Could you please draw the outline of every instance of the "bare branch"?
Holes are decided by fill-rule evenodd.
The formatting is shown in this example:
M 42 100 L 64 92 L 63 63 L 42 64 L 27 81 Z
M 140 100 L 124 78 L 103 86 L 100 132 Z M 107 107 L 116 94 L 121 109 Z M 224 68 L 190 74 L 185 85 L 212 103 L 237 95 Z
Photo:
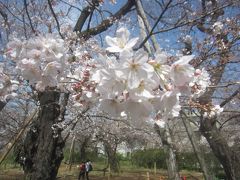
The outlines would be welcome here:
M 236 115 L 234 115 L 229 118 L 222 123 L 219 128 L 220 131 L 224 126 L 224 125 L 230 121 L 235 119 L 236 118 L 240 117 L 240 115 L 238 114 Z
M 60 37 L 64 39 L 63 35 L 61 33 L 60 25 L 56 15 L 53 9 L 51 2 L 51 0 L 48 0 L 48 4 L 51 12 L 56 22 L 59 35 L 60 35 Z
M 71 4 L 63 0 L 58 0 L 62 2 L 63 2 L 63 3 L 68 5 L 72 8 L 74 8 L 80 11 L 81 13 L 82 10 L 78 7 Z
M 80 17 L 79 17 L 77 22 L 74 28 L 74 31 L 79 32 L 81 32 L 84 24 L 89 16 L 90 15 L 91 15 L 96 7 L 99 6 L 99 1 L 97 0 L 93 0 L 91 4 L 90 4 L 81 11 L 81 13 Z
M 167 32 L 177 28 L 182 27 L 186 25 L 196 23 L 203 18 L 204 18 L 216 12 L 217 11 L 218 11 L 227 7 L 231 6 L 234 3 L 229 3 L 227 4 L 222 6 L 218 8 L 214 9 L 213 10 L 206 13 L 194 19 L 181 23 L 177 24 L 172 27 L 171 27 L 157 31 L 152 33 L 154 36 L 154 34 L 158 34 L 163 32 Z
M 96 35 L 102 32 L 107 30 L 109 27 L 113 25 L 115 21 L 119 19 L 130 11 L 133 6 L 134 6 L 135 2 L 134 0 L 128 0 L 128 2 L 120 9 L 113 15 L 109 17 L 110 18 L 104 20 L 97 26 L 93 28 L 90 28 L 90 29 L 79 33 L 79 36 L 85 38 L 83 39 L 88 39 L 92 36 Z
M 235 92 L 224 101 L 220 104 L 220 107 L 222 107 L 228 103 L 236 96 L 240 93 L 240 88 L 238 88 Z
M 37 32 L 34 30 L 34 29 L 31 18 L 29 14 L 28 7 L 27 0 L 24 0 L 24 5 L 26 12 L 30 25 L 31 28 L 33 33 Z
M 151 31 L 151 27 L 149 23 L 143 8 L 142 4 L 140 0 L 136 0 L 136 5 L 137 11 L 142 20 L 143 21 L 148 33 Z M 159 49 L 160 49 L 156 39 L 154 35 L 152 35 L 151 38 L 153 44 L 153 48 L 154 46 L 155 51 Z
M 139 46 L 139 47 L 134 50 L 137 50 L 143 47 L 143 46 L 147 41 L 153 34 L 153 32 L 159 22 L 167 10 L 172 1 L 173 0 L 169 0 L 167 4 L 165 6 L 158 18 L 151 30 L 148 35 Z

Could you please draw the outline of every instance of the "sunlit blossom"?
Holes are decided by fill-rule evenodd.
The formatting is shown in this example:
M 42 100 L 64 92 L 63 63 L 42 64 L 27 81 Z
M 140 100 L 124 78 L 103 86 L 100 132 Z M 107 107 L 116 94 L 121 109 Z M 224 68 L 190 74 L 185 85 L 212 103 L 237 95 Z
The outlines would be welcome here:
M 127 28 L 119 28 L 116 33 L 116 37 L 114 37 L 106 36 L 106 40 L 107 44 L 111 47 L 109 47 L 105 49 L 111 52 L 121 52 L 129 50 L 131 50 L 133 46 L 137 43 L 138 38 L 135 38 L 129 39 L 130 33 Z

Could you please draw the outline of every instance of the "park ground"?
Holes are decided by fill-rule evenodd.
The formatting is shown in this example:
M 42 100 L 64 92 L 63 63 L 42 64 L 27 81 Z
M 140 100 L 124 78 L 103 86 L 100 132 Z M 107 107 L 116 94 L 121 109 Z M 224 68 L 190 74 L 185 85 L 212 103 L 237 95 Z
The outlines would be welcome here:
M 103 169 L 104 165 L 102 164 L 93 163 L 94 167 L 94 169 L 90 174 L 90 179 L 93 180 L 149 180 L 167 180 L 167 173 L 165 170 L 161 170 L 157 169 L 155 175 L 155 171 L 152 169 L 141 168 L 132 166 L 121 166 L 121 169 L 119 173 L 112 173 L 110 174 L 108 170 L 104 175 Z M 24 179 L 24 175 L 22 170 L 20 167 L 7 165 L 8 166 L 1 166 L 0 169 L 0 180 L 19 180 Z M 69 171 L 69 165 L 63 164 L 62 164 L 59 170 L 58 177 L 58 179 L 63 180 L 75 180 L 77 179 L 79 170 L 78 169 L 77 164 L 72 165 L 71 171 L 70 169 Z M 188 180 L 203 180 L 202 174 L 198 172 L 188 171 L 181 171 L 180 173 L 182 177 L 184 177 Z

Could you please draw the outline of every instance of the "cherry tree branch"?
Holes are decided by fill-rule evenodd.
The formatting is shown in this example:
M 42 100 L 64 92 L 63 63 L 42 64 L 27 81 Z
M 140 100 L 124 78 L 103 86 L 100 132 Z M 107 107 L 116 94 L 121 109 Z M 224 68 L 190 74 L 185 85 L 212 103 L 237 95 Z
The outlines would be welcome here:
M 240 88 L 238 88 L 234 93 L 225 100 L 220 104 L 220 107 L 222 107 L 226 105 L 228 103 L 236 96 L 240 93 Z
M 24 5 L 26 12 L 30 25 L 31 28 L 33 33 L 35 33 L 36 32 L 33 26 L 31 18 L 29 13 L 28 8 L 27 0 L 24 0 Z
M 78 20 L 74 28 L 74 31 L 79 32 L 81 32 L 84 24 L 89 16 L 91 15 L 96 7 L 99 6 L 99 1 L 97 0 L 93 0 L 91 4 L 90 2 L 89 5 L 82 10 L 79 18 L 78 19 Z
M 7 102 L 0 101 L 0 111 L 5 107 L 6 103 Z
M 139 15 L 143 21 L 148 33 L 152 30 L 151 29 L 150 23 L 149 23 L 145 13 L 142 5 L 141 0 L 136 0 L 136 8 Z M 154 35 L 152 35 L 151 38 L 155 51 L 159 49 L 160 48 Z
M 61 38 L 64 38 L 62 34 L 61 33 L 60 25 L 56 15 L 53 9 L 51 2 L 51 0 L 48 0 L 48 4 L 51 12 L 55 20 L 57 25 L 57 29 L 59 34 Z
M 127 14 L 131 9 L 134 6 L 135 2 L 134 0 L 128 0 L 126 4 L 121 7 L 115 14 L 104 20 L 97 26 L 81 32 L 78 33 L 79 37 L 81 37 L 85 39 L 89 39 L 90 37 L 101 33 L 102 32 L 106 31 L 109 27 L 113 25 L 115 21 L 119 19 L 123 16 Z M 76 27 L 75 30 L 76 32 Z
M 78 7 L 71 4 L 63 0 L 58 0 L 61 2 L 71 7 L 72 8 L 74 8 L 80 11 L 81 13 L 82 10 Z
M 227 4 L 222 6 L 218 8 L 213 9 L 213 10 L 206 13 L 196 18 L 182 23 L 176 24 L 174 26 L 164 29 L 157 31 L 152 33 L 153 35 L 161 33 L 170 31 L 177 28 L 182 27 L 186 25 L 196 23 L 203 18 L 204 18 L 216 12 L 232 5 L 234 3 L 229 3 Z
M 236 118 L 240 117 L 240 115 L 238 114 L 233 116 L 232 116 L 226 120 L 220 125 L 219 130 L 221 130 L 227 122 L 228 122 L 235 119 Z
M 159 22 L 167 10 L 170 5 L 172 1 L 173 0 L 169 0 L 167 4 L 165 6 L 158 18 L 154 25 L 153 26 L 151 30 L 147 36 L 143 41 L 138 47 L 139 48 L 134 49 L 137 50 L 143 47 L 143 46 L 147 41 L 153 34 L 153 32 Z

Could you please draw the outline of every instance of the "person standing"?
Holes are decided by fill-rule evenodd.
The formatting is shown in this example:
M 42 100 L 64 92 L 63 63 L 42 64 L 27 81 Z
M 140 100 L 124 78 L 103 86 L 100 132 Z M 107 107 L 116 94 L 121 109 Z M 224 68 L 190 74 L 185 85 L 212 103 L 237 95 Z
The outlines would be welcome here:
M 92 171 L 93 167 L 92 169 L 92 164 L 90 160 L 87 160 L 86 165 L 85 163 L 86 169 L 86 176 L 87 180 L 89 180 L 89 172 Z
M 85 162 L 82 162 L 80 165 L 80 170 L 78 178 L 78 180 L 82 180 L 80 179 L 85 180 L 86 166 Z

